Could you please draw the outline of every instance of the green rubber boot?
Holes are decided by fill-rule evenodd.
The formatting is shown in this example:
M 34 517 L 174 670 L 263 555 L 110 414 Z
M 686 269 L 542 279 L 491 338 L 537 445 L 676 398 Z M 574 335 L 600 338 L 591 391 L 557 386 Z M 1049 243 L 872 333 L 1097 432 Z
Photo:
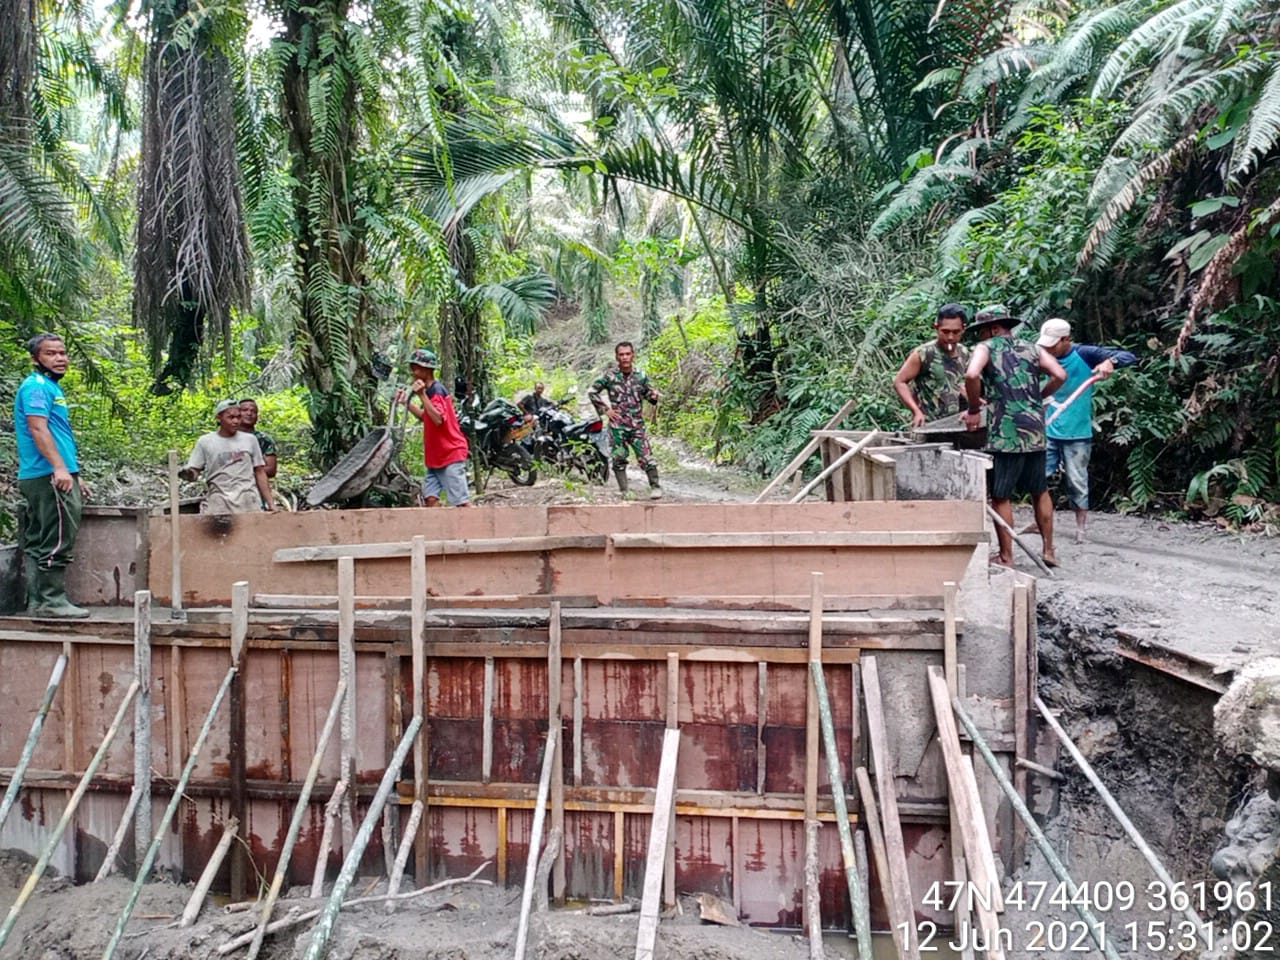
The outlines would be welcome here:
M 614 473 L 617 485 L 620 492 L 624 499 L 629 497 L 628 477 L 627 476 L 625 464 L 621 465 L 614 463 Z
M 651 466 L 646 470 L 650 486 L 650 491 L 649 498 L 653 500 L 661 499 L 663 495 L 659 480 L 658 470 L 657 466 Z
M 81 619 L 89 617 L 90 611 L 86 608 L 75 605 L 67 598 L 65 588 L 65 567 L 64 568 L 38 569 L 36 573 L 36 591 L 38 603 L 30 612 L 33 617 L 41 617 L 63 619 Z

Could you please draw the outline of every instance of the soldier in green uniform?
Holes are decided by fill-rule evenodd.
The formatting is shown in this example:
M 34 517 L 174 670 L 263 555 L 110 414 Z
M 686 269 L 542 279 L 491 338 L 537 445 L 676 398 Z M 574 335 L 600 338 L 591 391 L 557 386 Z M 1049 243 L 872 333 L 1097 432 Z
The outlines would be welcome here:
M 626 470 L 629 448 L 634 454 L 638 464 L 647 474 L 650 486 L 650 499 L 662 497 L 657 465 L 652 456 L 643 418 L 642 402 L 646 400 L 654 404 L 659 401 L 659 394 L 644 373 L 634 368 L 634 348 L 632 343 L 624 341 L 615 346 L 616 363 L 609 366 L 605 373 L 593 382 L 587 396 L 599 414 L 610 421 L 613 467 L 619 490 L 625 495 L 629 494 Z
M 963 306 L 950 302 L 939 309 L 935 325 L 936 339 L 913 349 L 902 365 L 894 380 L 895 391 L 912 414 L 912 428 L 919 428 L 929 421 L 957 414 L 965 408 L 965 376 L 970 352 L 960 341 L 965 329 L 967 314 Z
M 962 415 L 968 430 L 976 430 L 981 424 L 981 400 L 985 392 L 988 405 L 988 451 L 992 457 L 990 493 L 992 507 L 1008 523 L 1008 528 L 997 526 L 1000 565 L 1012 566 L 1013 496 L 1024 492 L 1031 497 L 1037 526 L 1043 539 L 1043 559 L 1048 566 L 1057 566 L 1053 540 L 1053 508 L 1045 475 L 1046 447 L 1044 401 L 1066 381 L 1066 371 L 1047 349 L 1013 338 L 1012 329 L 1018 321 L 1004 306 L 988 306 L 975 315 L 973 327 L 981 341 L 972 351 L 966 375 L 967 411 Z

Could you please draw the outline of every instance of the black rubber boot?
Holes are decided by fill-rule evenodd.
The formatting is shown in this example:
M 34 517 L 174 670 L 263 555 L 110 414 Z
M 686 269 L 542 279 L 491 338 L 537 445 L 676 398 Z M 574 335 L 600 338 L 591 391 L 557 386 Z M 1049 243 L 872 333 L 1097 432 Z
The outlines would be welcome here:
M 659 480 L 658 469 L 656 465 L 648 467 L 646 471 L 651 489 L 649 495 L 650 499 L 661 499 L 663 495 Z
M 625 496 L 629 492 L 628 487 L 628 479 L 625 464 L 620 465 L 616 463 L 613 465 L 615 478 L 620 492 Z

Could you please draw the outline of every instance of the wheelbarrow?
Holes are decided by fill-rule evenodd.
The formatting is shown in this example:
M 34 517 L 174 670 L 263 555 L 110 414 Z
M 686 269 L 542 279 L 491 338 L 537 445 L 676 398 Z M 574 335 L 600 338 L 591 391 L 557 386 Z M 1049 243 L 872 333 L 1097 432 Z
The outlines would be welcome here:
M 369 432 L 332 468 L 314 485 L 307 495 L 306 504 L 310 507 L 318 507 L 328 501 L 343 501 L 353 499 L 365 493 L 396 455 L 403 440 L 404 432 L 404 415 L 396 426 L 397 410 L 403 410 L 403 405 L 393 402 L 388 423 Z

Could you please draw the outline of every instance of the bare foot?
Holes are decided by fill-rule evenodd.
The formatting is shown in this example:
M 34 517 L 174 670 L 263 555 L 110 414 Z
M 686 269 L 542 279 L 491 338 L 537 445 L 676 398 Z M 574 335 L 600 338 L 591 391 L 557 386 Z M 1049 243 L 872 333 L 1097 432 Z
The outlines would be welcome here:
M 1012 568 L 1013 564 L 1012 558 L 1007 558 L 997 555 L 989 558 L 989 564 L 993 566 L 998 566 Z
M 1042 554 L 1042 558 L 1046 566 L 1053 568 L 1057 567 L 1058 563 L 1056 559 L 1056 554 L 1054 550 L 1050 549 L 1046 549 Z
M 1074 537 L 1074 544 L 1084 544 L 1086 541 L 1086 535 L 1084 529 L 1077 528 L 1075 532 Z

